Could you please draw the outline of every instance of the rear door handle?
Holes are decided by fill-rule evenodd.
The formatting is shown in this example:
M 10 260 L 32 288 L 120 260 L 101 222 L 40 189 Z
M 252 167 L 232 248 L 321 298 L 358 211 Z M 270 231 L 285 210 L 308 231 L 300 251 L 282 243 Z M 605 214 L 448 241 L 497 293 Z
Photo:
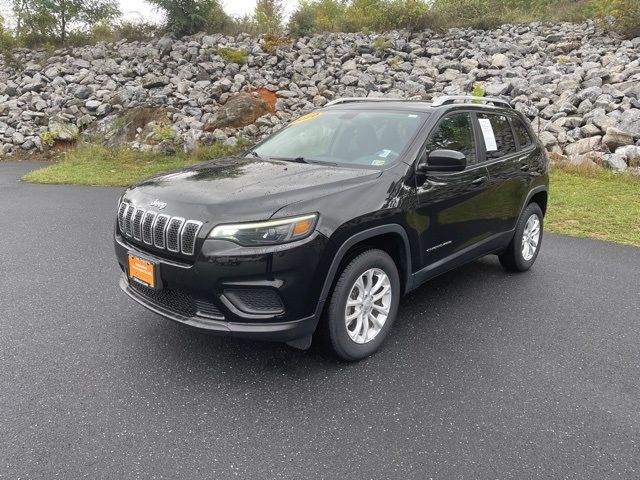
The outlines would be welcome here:
M 520 168 L 521 171 L 529 171 L 530 167 L 528 164 L 524 164 L 526 165 L 522 165 Z
M 486 176 L 482 176 L 477 178 L 471 182 L 471 185 L 477 186 L 483 184 L 487 181 L 488 181 L 488 177 Z

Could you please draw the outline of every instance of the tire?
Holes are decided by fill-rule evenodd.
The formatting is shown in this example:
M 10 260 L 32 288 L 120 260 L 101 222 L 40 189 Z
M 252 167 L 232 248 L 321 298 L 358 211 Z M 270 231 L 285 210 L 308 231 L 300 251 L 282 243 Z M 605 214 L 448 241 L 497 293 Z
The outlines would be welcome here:
M 326 333 L 330 344 L 337 357 L 347 361 L 357 361 L 365 358 L 377 351 L 387 337 L 396 318 L 401 291 L 398 271 L 394 261 L 386 252 L 376 249 L 371 249 L 360 254 L 350 261 L 340 274 L 331 295 L 324 318 Z M 367 295 L 369 281 L 375 287 L 380 284 L 381 288 Z M 352 318 L 359 310 L 361 314 L 347 321 L 347 311 Z M 346 306 L 349 299 L 357 305 Z M 383 320 L 383 312 L 388 306 L 388 312 Z M 378 300 L 370 301 L 378 295 L 383 295 Z M 384 293 L 386 285 L 390 296 Z M 364 312 L 370 312 L 372 319 Z M 389 282 L 385 283 L 384 275 Z M 368 272 L 373 272 L 370 278 Z
M 530 203 L 523 211 L 517 224 L 514 236 L 506 250 L 498 256 L 501 264 L 505 270 L 513 272 L 524 272 L 530 269 L 535 262 L 539 253 L 542 243 L 544 223 L 544 219 L 542 211 L 540 207 L 537 203 Z M 530 234 L 535 231 L 536 220 L 538 227 L 537 242 L 534 241 L 535 236 Z M 529 238 L 529 251 L 525 243 L 525 230 L 528 229 L 527 238 Z M 532 246 L 535 243 L 535 248 Z

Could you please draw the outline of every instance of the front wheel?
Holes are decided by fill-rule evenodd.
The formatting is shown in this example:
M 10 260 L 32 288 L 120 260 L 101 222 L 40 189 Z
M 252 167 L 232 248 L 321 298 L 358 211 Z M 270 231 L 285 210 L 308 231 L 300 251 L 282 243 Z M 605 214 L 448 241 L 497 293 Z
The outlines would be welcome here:
M 505 251 L 499 255 L 500 262 L 507 271 L 522 272 L 529 270 L 534 263 L 538 255 L 540 249 L 543 233 L 543 214 L 540 206 L 536 203 L 531 203 L 526 207 L 521 216 L 516 227 L 514 237 Z
M 329 340 L 334 351 L 342 360 L 355 361 L 368 357 L 378 349 L 388 335 L 396 316 L 400 297 L 400 284 L 398 270 L 392 258 L 382 250 L 372 249 L 357 255 L 342 271 L 333 291 L 326 313 L 325 319 Z

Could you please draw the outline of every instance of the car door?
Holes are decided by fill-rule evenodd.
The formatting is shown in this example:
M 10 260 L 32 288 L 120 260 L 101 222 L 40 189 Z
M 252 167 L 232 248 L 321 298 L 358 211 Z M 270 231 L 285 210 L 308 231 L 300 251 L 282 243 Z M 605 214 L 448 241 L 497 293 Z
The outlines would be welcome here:
M 523 165 L 522 160 L 523 154 L 518 151 L 514 133 L 510 119 L 506 114 L 478 111 L 476 115 L 478 129 L 481 133 L 479 143 L 482 147 L 481 157 L 484 157 L 485 164 L 488 171 L 490 181 L 485 195 L 484 202 L 486 206 L 486 222 L 487 228 L 491 234 L 498 234 L 510 231 L 515 227 L 527 188 L 526 176 L 521 169 Z
M 468 250 L 487 236 L 482 198 L 487 189 L 489 181 L 487 169 L 480 163 L 476 142 L 477 134 L 471 112 L 454 112 L 441 119 L 428 136 L 419 158 L 426 152 L 442 149 L 455 150 L 466 154 L 467 166 L 464 171 L 452 173 L 439 173 L 431 172 L 419 175 L 417 187 L 418 206 L 414 222 L 419 229 L 423 269 L 438 262 L 452 259 Z

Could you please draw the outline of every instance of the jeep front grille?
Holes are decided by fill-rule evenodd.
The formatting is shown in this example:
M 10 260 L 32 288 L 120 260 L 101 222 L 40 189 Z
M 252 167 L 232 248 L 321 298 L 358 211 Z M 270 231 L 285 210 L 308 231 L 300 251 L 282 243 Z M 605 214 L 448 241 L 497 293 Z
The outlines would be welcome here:
M 202 222 L 166 215 L 138 208 L 127 202 L 123 202 L 118 209 L 118 224 L 120 231 L 125 237 L 172 252 L 187 255 L 194 255 L 195 247 L 197 236 L 202 226 Z

